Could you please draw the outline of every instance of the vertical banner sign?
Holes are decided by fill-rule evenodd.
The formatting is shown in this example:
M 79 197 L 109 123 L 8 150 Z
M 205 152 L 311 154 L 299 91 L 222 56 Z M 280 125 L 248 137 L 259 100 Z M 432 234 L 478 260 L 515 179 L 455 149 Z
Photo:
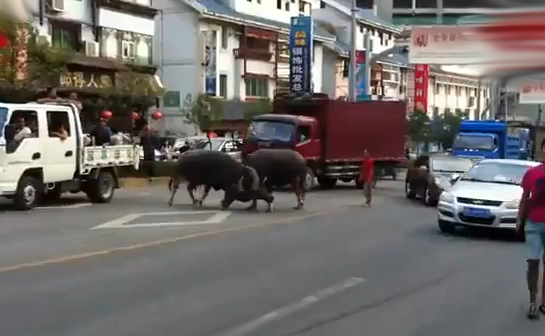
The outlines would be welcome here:
M 415 110 L 420 110 L 427 113 L 428 103 L 428 94 L 429 72 L 429 65 L 417 64 L 416 63 L 414 73 L 414 102 Z
M 291 18 L 289 45 L 290 53 L 290 92 L 295 93 L 312 93 L 312 77 L 311 73 L 312 65 L 313 47 L 312 24 L 312 20 L 310 16 L 299 16 Z
M 217 82 L 217 62 L 216 58 L 217 44 L 217 31 L 213 30 L 204 32 L 205 40 L 205 58 L 204 62 L 205 66 L 205 91 L 207 95 L 216 96 L 217 90 L 216 84 Z
M 366 61 L 365 58 L 365 50 L 356 50 L 356 71 L 357 77 L 355 78 L 356 94 L 356 101 L 362 101 L 369 100 L 369 96 L 367 90 L 367 75 L 364 70 Z

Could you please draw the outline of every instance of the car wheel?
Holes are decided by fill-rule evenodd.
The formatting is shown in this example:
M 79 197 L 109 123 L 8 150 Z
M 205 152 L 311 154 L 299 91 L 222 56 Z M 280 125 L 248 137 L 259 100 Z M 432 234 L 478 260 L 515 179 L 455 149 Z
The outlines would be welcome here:
M 439 220 L 438 222 L 438 226 L 441 232 L 444 233 L 450 233 L 454 232 L 455 228 L 455 227 L 452 223 L 445 221 Z
M 414 191 L 411 190 L 409 180 L 406 180 L 405 183 L 405 193 L 407 198 L 410 199 L 414 199 L 415 197 L 415 195 Z

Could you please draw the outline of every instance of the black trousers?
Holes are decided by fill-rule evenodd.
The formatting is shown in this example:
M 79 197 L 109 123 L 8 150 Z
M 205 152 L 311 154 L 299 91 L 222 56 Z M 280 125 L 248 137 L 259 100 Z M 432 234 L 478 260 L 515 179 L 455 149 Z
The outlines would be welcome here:
M 144 160 L 143 168 L 144 172 L 146 172 L 149 177 L 154 177 L 155 175 L 155 161 L 153 160 Z

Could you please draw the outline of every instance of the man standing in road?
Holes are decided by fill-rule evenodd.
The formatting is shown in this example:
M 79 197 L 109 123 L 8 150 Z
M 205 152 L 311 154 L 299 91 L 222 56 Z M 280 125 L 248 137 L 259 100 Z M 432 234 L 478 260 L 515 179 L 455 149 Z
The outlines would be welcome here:
M 360 175 L 360 183 L 363 183 L 365 202 L 365 206 L 370 207 L 372 198 L 372 189 L 374 177 L 374 161 L 366 148 L 363 153 L 364 158 L 362 163 Z
M 523 194 L 520 201 L 517 222 L 517 230 L 520 234 L 525 233 L 526 245 L 528 249 L 527 266 L 527 283 L 530 297 L 527 316 L 531 319 L 535 319 L 539 318 L 539 312 L 545 314 L 545 276 L 542 281 L 542 299 L 541 304 L 538 308 L 536 303 L 539 285 L 540 262 L 545 263 L 545 164 L 540 165 L 529 169 L 525 174 L 522 181 Z M 545 138 L 541 143 L 541 151 L 545 154 Z

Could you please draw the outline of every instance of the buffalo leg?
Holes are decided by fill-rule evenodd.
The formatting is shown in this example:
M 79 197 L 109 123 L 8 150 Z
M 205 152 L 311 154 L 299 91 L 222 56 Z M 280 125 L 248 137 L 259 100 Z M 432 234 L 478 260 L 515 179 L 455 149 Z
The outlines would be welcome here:
M 211 189 L 211 186 L 206 186 L 205 185 L 203 194 L 200 199 L 200 200 L 197 201 L 197 205 L 198 205 L 202 207 L 204 201 L 208 196 Z
M 256 210 L 257 208 L 257 198 L 253 198 L 251 202 L 250 206 L 249 206 L 245 209 L 248 211 Z
M 194 191 L 196 187 L 196 185 L 192 183 L 188 183 L 187 187 L 187 191 L 189 195 L 193 205 L 197 205 L 198 203 L 198 202 L 194 196 Z
M 171 206 L 173 205 L 173 201 L 176 194 L 179 188 L 179 183 L 178 179 L 174 178 L 171 178 L 169 182 L 169 189 L 171 193 L 170 198 L 168 202 L 168 205 Z
M 294 182 L 293 185 L 294 192 L 296 196 L 297 200 L 297 204 L 294 208 L 295 210 L 299 210 L 303 208 L 304 206 L 304 196 L 305 198 L 304 191 L 304 186 L 303 186 L 301 181 L 302 181 L 301 177 L 297 177 Z
M 222 210 L 227 210 L 234 201 L 235 199 L 233 191 L 228 191 L 226 190 L 224 194 L 224 197 L 222 201 L 221 202 L 221 206 Z

